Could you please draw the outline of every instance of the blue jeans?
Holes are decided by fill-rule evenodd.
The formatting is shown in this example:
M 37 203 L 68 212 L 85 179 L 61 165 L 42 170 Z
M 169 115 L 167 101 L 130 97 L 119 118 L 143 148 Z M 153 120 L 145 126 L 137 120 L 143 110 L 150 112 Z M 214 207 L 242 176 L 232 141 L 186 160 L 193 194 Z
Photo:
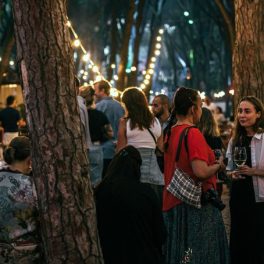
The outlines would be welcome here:
M 101 180 L 102 179 L 103 163 L 103 151 L 101 146 L 99 145 L 93 145 L 89 150 L 90 171 L 90 178 L 92 186 L 94 186 L 98 184 Z

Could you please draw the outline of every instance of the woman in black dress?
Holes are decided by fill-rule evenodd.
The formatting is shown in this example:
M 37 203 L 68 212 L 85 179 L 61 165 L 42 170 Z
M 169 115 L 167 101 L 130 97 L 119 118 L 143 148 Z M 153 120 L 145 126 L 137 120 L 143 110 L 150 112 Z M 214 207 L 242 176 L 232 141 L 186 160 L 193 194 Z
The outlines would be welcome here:
M 234 135 L 229 143 L 227 152 L 228 164 L 228 169 L 232 170 L 236 169 L 232 174 L 233 181 L 232 184 L 230 201 L 231 221 L 230 247 L 231 253 L 231 264 L 238 264 L 244 263 L 253 264 L 260 264 L 264 263 L 264 133 L 264 115 L 262 103 L 256 98 L 252 96 L 248 96 L 241 99 L 237 111 L 236 125 Z M 246 147 L 247 157 L 245 164 L 236 168 L 233 163 L 235 147 Z

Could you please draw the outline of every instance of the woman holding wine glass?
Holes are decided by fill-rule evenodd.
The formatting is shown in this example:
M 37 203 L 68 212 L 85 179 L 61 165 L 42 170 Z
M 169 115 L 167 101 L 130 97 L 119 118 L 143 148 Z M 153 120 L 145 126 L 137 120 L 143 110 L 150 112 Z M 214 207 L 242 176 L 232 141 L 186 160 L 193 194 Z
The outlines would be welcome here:
M 232 171 L 231 175 L 233 180 L 230 196 L 231 228 L 230 239 L 231 264 L 244 263 L 257 264 L 264 263 L 264 112 L 262 103 L 256 97 L 248 96 L 241 99 L 237 110 L 236 125 L 233 137 L 229 143 L 226 155 L 228 159 L 228 164 L 227 168 Z

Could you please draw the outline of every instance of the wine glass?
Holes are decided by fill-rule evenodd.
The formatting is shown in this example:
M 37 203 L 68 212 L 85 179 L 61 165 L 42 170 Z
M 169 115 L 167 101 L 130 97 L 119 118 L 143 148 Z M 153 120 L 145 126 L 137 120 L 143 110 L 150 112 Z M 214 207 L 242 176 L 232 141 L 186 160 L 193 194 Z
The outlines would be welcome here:
M 246 148 L 244 147 L 235 147 L 234 149 L 233 158 L 235 165 L 236 163 L 237 168 L 239 168 L 239 167 L 244 165 L 245 164 L 247 159 L 247 155 Z

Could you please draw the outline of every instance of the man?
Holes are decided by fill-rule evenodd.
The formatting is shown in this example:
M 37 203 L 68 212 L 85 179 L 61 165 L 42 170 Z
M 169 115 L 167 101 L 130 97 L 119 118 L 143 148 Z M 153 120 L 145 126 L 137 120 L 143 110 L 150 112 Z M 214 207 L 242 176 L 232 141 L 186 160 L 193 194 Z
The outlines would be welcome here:
M 103 177 L 104 177 L 108 166 L 110 163 L 115 153 L 115 151 L 117 136 L 118 131 L 119 119 L 124 116 L 124 110 L 119 102 L 115 100 L 110 96 L 110 92 L 111 86 L 109 82 L 105 80 L 100 80 L 102 81 L 95 82 L 94 85 L 95 94 L 97 103 L 96 105 L 96 109 L 103 112 L 107 117 L 112 127 L 114 133 L 113 138 L 103 143 L 104 162 Z
M 158 118 L 161 124 L 163 131 L 166 127 L 170 116 L 170 106 L 169 99 L 166 95 L 162 94 L 155 96 L 152 102 L 152 111 L 154 115 Z
M 88 154 L 89 148 L 90 148 L 92 144 L 90 134 L 89 125 L 89 121 L 87 109 L 85 103 L 85 99 L 81 96 L 80 95 L 81 91 L 79 79 L 76 76 L 75 78 L 75 87 L 77 94 L 77 99 L 79 107 L 80 113 L 81 122 L 83 126 L 84 136 L 85 134 L 85 140 L 87 151 L 87 156 Z
M 18 136 L 18 132 L 19 128 L 20 125 L 24 125 L 25 122 L 21 120 L 19 112 L 16 108 L 17 106 L 16 100 L 15 96 L 11 95 L 7 97 L 6 102 L 6 108 L 1 111 L 0 114 L 0 118 L 1 126 L 2 126 L 4 130 L 3 141 L 3 145 L 5 146 L 9 145 L 10 141 L 14 138 Z

